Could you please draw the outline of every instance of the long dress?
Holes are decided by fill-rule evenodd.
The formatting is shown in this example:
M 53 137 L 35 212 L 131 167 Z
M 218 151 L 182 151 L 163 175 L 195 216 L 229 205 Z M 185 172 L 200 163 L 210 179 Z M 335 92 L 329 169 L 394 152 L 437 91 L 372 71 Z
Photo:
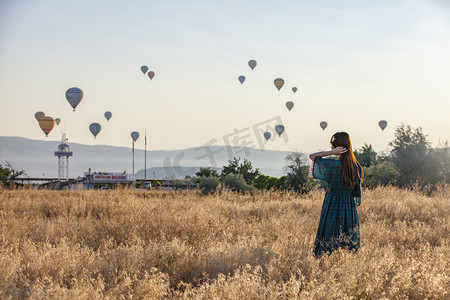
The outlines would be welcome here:
M 323 180 L 326 184 L 326 192 L 321 212 L 321 215 L 314 246 L 314 255 L 318 256 L 325 252 L 329 253 L 339 248 L 345 248 L 356 252 L 360 246 L 360 240 L 359 221 L 356 206 L 361 204 L 361 190 L 359 177 L 356 178 L 356 185 L 350 189 L 346 184 L 342 172 L 342 165 L 339 159 L 315 157 L 312 167 L 312 174 L 313 178 Z

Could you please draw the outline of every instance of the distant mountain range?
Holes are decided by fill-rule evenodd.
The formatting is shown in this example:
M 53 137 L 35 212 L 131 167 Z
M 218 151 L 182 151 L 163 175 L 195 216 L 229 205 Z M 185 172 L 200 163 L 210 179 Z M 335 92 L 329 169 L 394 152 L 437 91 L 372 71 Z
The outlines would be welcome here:
M 165 179 L 180 179 L 188 175 L 193 175 L 202 167 L 214 167 L 220 172 L 221 168 L 228 164 L 228 160 L 237 157 L 250 160 L 255 168 L 259 168 L 263 174 L 279 177 L 284 174 L 283 169 L 286 163 L 284 158 L 291 152 L 281 151 L 262 150 L 253 148 L 243 148 L 227 146 L 214 146 L 206 147 L 202 147 L 173 150 L 157 150 L 147 151 L 147 178 Z M 15 169 L 23 169 L 29 177 L 57 177 L 58 171 L 58 159 L 53 154 L 60 142 L 54 141 L 33 140 L 20 137 L 0 137 L 0 164 L 4 165 L 7 160 Z M 86 145 L 74 143 L 68 143 L 74 156 L 69 158 L 69 178 L 81 176 L 90 168 L 94 171 L 103 172 L 123 172 L 132 173 L 132 148 L 101 145 Z M 135 149 L 135 172 L 138 179 L 144 178 L 144 150 Z

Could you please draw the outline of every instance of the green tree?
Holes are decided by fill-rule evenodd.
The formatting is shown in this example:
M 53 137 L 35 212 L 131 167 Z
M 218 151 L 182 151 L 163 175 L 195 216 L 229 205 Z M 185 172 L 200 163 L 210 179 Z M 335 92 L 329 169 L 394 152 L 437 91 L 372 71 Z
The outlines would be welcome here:
M 218 177 L 205 177 L 205 176 L 200 178 L 200 182 L 199 187 L 203 195 L 214 193 L 220 183 L 220 181 Z
M 257 177 L 256 177 L 253 183 L 255 188 L 260 189 L 266 189 L 268 183 L 267 181 L 269 177 L 269 176 L 262 174 L 261 174 Z
M 292 152 L 286 156 L 285 160 L 287 164 L 284 168 L 287 174 L 285 178 L 285 186 L 288 188 L 300 193 L 305 193 L 310 191 L 313 185 L 313 180 L 309 176 L 309 166 L 303 158 L 305 156 L 301 153 L 297 152 Z
M 237 174 L 241 175 L 246 183 L 247 184 L 252 184 L 254 180 L 260 173 L 258 168 L 254 169 L 253 168 L 252 164 L 249 160 L 245 159 L 241 164 L 240 162 L 240 158 L 233 158 L 233 160 L 228 160 L 228 165 L 223 167 L 223 169 L 221 173 L 221 178 L 223 179 L 229 174 Z
M 14 184 L 14 180 L 18 178 L 22 175 L 26 175 L 25 171 L 21 169 L 18 170 L 14 169 L 12 165 L 7 161 L 4 163 L 6 164 L 6 168 L 5 168 L 0 165 L 0 178 L 3 179 L 7 179 L 6 186 L 11 187 L 12 187 L 16 184 Z
M 430 154 L 435 165 L 434 167 L 439 169 L 439 181 L 443 182 L 450 183 L 450 147 L 448 147 L 448 143 L 446 143 L 437 148 L 430 150 Z
M 7 168 L 2 167 L 2 165 L 0 165 L 0 179 L 8 179 L 10 174 L 11 174 L 10 170 Z
M 427 137 L 422 131 L 422 127 L 414 128 L 408 125 L 402 124 L 396 128 L 394 140 L 389 143 L 391 150 L 391 159 L 399 173 L 397 184 L 402 187 L 407 186 L 412 186 L 415 182 L 419 182 L 422 184 L 435 183 L 437 179 L 436 174 L 440 170 L 432 170 L 437 167 L 429 163 L 433 159 L 429 154 L 429 142 L 427 141 Z
M 225 186 L 233 191 L 239 192 L 243 192 L 252 190 L 253 188 L 252 186 L 247 184 L 245 180 L 241 174 L 233 174 L 231 173 L 226 175 L 223 179 L 223 182 Z
M 356 158 L 361 165 L 361 166 L 365 167 L 369 167 L 376 163 L 377 155 L 377 153 L 373 150 L 372 145 L 368 145 L 364 143 L 360 150 L 355 150 L 354 153 Z
M 367 187 L 375 187 L 380 185 L 384 186 L 389 185 L 396 185 L 398 179 L 400 175 L 393 162 L 386 160 L 379 160 L 373 164 L 369 167 L 364 168 L 364 178 L 363 185 Z
M 195 176 L 200 177 L 198 178 L 205 177 L 219 177 L 219 175 L 216 170 L 211 168 L 212 167 L 201 167 L 199 171 L 195 173 Z

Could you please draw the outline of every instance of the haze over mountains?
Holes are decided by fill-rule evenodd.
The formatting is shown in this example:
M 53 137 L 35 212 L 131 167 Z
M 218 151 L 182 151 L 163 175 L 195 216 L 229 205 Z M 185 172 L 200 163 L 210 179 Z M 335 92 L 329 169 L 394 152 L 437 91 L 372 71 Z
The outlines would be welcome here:
M 250 160 L 255 168 L 259 168 L 263 174 L 279 177 L 284 174 L 283 168 L 286 164 L 285 157 L 291 152 L 264 150 L 252 148 L 224 146 L 214 146 L 206 147 L 202 147 L 173 150 L 147 150 L 147 179 L 155 178 L 160 179 L 180 179 L 188 175 L 194 175 L 200 167 L 213 167 L 220 171 L 223 166 L 228 164 L 228 160 L 237 157 Z M 58 159 L 53 155 L 61 141 L 51 141 L 33 140 L 20 137 L 0 137 L 0 164 L 4 165 L 6 160 L 16 169 L 23 169 L 29 177 L 57 177 L 58 171 Z M 69 158 L 69 178 L 81 176 L 90 168 L 94 171 L 101 172 L 123 172 L 132 173 L 132 148 L 101 145 L 86 145 L 69 142 L 70 150 L 73 151 L 73 157 Z M 135 149 L 135 171 L 137 178 L 144 178 L 144 150 Z

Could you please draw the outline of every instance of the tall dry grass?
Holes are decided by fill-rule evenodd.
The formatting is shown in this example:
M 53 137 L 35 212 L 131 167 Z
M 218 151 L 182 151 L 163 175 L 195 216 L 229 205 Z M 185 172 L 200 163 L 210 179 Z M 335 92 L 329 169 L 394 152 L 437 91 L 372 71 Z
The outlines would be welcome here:
M 449 299 L 450 281 L 449 277 L 450 261 L 450 188 L 443 188 L 430 197 L 417 193 L 390 187 L 364 191 L 362 205 L 359 209 L 361 232 L 361 250 L 356 254 L 340 251 L 318 259 L 311 255 L 324 193 L 318 190 L 304 196 L 286 193 L 268 192 L 252 195 L 242 195 L 229 192 L 205 197 L 191 191 L 181 192 L 137 192 L 129 190 L 99 191 L 74 191 L 0 190 L 0 298 L 5 299 L 150 299 L 171 298 L 194 299 L 392 299 Z

